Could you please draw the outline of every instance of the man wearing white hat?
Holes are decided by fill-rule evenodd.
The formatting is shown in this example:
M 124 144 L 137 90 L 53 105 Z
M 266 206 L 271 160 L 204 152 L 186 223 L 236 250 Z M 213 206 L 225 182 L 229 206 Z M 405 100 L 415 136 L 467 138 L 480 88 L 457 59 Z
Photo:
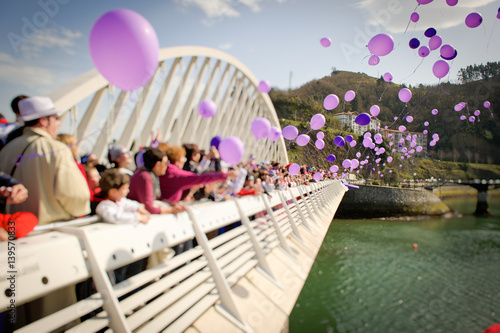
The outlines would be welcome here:
M 69 148 L 64 144 L 56 140 L 57 132 L 61 122 L 59 118 L 62 112 L 56 109 L 50 98 L 46 97 L 30 97 L 19 101 L 20 120 L 24 121 L 26 127 L 22 135 L 9 143 L 0 151 L 0 170 L 16 178 L 26 186 L 30 194 L 28 198 L 24 203 L 7 207 L 7 212 L 28 211 L 36 215 L 39 220 L 39 225 L 68 220 L 88 214 L 90 210 L 90 194 L 85 179 L 76 164 Z

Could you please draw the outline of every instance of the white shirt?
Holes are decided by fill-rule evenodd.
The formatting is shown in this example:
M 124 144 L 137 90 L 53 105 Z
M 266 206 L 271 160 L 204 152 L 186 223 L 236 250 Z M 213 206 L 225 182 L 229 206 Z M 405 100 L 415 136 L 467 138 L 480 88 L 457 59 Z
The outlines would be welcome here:
M 123 198 L 118 201 L 105 200 L 99 203 L 96 209 L 96 214 L 100 217 L 106 222 L 121 224 L 134 224 L 139 223 L 139 214 L 137 211 L 141 204 L 139 202 L 125 198 Z

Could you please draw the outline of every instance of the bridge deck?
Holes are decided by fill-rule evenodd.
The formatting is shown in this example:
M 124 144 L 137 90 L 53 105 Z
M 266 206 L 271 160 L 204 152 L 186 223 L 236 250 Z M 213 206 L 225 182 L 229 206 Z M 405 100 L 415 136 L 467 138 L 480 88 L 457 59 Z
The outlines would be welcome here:
M 117 225 L 102 223 L 92 223 L 81 226 L 56 225 L 55 230 L 27 237 L 15 242 L 16 253 L 15 294 L 1 293 L 0 305 L 5 311 L 13 301 L 17 306 L 48 295 L 57 295 L 62 290 L 74 288 L 75 283 L 91 278 L 97 292 L 85 299 L 73 304 L 67 304 L 59 311 L 19 328 L 16 332 L 44 332 L 64 328 L 71 332 L 92 332 L 103 330 L 118 332 L 179 332 L 195 329 L 200 332 L 223 331 L 248 331 L 277 332 L 286 327 L 289 315 L 300 292 L 333 217 L 346 189 L 339 181 L 325 181 L 313 185 L 297 187 L 284 191 L 274 191 L 271 196 L 253 196 L 220 203 L 203 203 L 191 206 L 189 212 L 170 216 L 156 216 L 146 225 Z M 147 257 L 149 261 L 148 269 L 117 285 L 107 274 L 117 268 Z M 198 246 L 182 254 L 169 259 L 166 249 L 196 237 Z M 209 240 L 205 234 L 239 221 L 243 224 Z M 0 245 L 0 266 L 7 267 L 7 244 Z M 4 291 L 10 288 L 10 282 L 3 278 L 0 285 Z M 80 320 L 86 314 L 88 319 Z

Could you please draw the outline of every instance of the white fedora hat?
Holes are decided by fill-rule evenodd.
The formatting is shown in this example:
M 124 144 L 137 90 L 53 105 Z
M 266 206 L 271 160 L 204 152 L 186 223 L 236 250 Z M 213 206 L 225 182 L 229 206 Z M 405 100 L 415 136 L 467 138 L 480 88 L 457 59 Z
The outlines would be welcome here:
M 63 111 L 56 109 L 51 99 L 48 97 L 34 96 L 36 97 L 32 97 L 26 98 L 18 102 L 18 105 L 20 113 L 20 120 L 25 121 L 29 121 L 52 115 L 57 114 L 63 113 Z

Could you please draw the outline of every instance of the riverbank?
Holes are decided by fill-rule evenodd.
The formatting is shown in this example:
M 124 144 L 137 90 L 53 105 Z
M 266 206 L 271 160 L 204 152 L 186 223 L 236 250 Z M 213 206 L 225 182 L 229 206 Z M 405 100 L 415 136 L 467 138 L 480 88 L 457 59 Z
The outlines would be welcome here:
M 464 197 L 468 197 L 472 196 L 477 197 L 478 191 L 470 186 L 464 185 L 444 185 L 434 189 L 432 192 L 441 199 L 449 198 Z M 500 196 L 500 189 L 494 189 L 488 191 L 488 196 Z
M 409 216 L 440 216 L 451 212 L 451 209 L 445 204 L 441 200 L 438 196 L 431 192 L 423 190 L 419 190 L 398 188 L 366 185 L 359 185 L 359 189 L 350 189 L 345 195 L 338 209 L 335 217 L 341 219 L 359 219 L 388 217 Z

